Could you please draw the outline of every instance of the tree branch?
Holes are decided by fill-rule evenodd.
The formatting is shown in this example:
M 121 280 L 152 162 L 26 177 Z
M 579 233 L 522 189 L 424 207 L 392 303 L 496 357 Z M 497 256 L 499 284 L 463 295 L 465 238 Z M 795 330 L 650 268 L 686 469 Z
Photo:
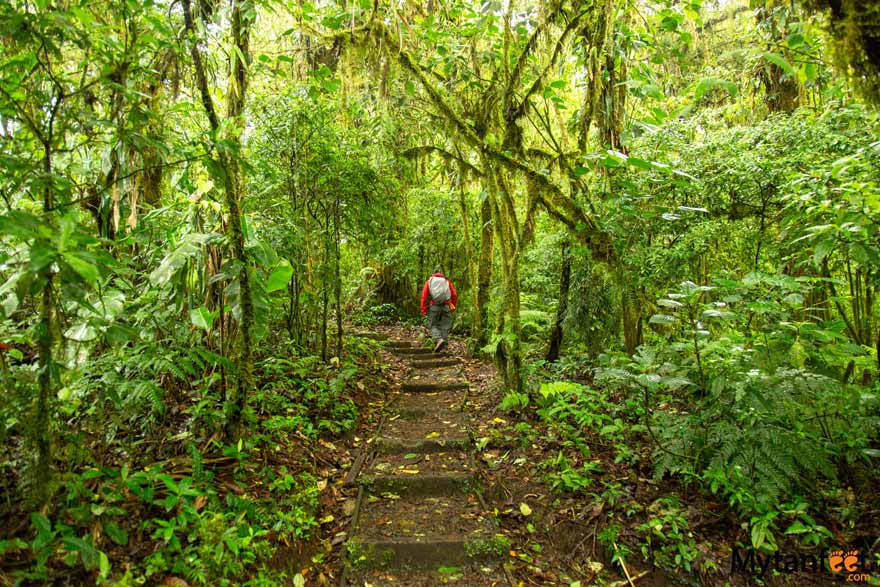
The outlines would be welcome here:
M 430 153 L 435 152 L 448 161 L 455 161 L 476 176 L 484 176 L 483 170 L 475 166 L 459 155 L 454 154 L 441 147 L 430 145 L 423 146 L 413 147 L 405 150 L 402 155 L 407 158 L 416 158 Z

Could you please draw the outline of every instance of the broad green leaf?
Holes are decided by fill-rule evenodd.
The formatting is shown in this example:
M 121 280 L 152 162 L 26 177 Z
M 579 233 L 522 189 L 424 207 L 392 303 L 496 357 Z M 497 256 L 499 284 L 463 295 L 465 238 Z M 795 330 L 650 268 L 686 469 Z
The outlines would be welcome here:
M 0 308 L 2 308 L 4 315 L 7 317 L 11 316 L 18 308 L 19 302 L 17 295 L 15 293 L 11 293 L 3 299 L 0 303 Z
M 662 314 L 655 314 L 649 319 L 649 323 L 654 324 L 669 324 L 677 322 L 678 320 L 676 317 L 668 315 Z
M 106 578 L 110 571 L 111 567 L 108 557 L 104 551 L 99 551 L 99 573 L 102 578 Z
M 207 331 L 211 329 L 214 317 L 210 310 L 203 306 L 196 309 L 191 310 L 190 315 L 192 324 L 197 328 Z
M 111 521 L 104 524 L 104 530 L 109 537 L 115 542 L 120 545 L 126 545 L 128 542 L 128 535 L 126 531 L 118 526 L 116 523 Z
M 278 265 L 267 280 L 265 288 L 266 292 L 269 293 L 286 288 L 293 274 L 293 269 L 288 260 L 284 259 L 281 259 Z
M 210 233 L 190 233 L 182 237 L 178 245 L 171 253 L 167 254 L 158 267 L 150 274 L 149 279 L 151 283 L 155 286 L 163 285 L 169 281 L 177 270 L 181 268 L 188 259 L 200 253 L 204 245 L 215 239 L 218 235 Z
M 735 97 L 738 92 L 738 88 L 735 83 L 713 77 L 707 77 L 701 79 L 697 84 L 695 91 L 695 99 L 698 100 L 702 98 L 707 92 L 717 87 L 721 87 L 727 91 L 730 96 Z
M 65 333 L 65 338 L 78 342 L 85 342 L 93 340 L 98 337 L 98 331 L 91 325 L 87 321 L 83 321 L 69 328 Z
M 628 159 L 627 163 L 632 166 L 642 169 L 649 170 L 653 168 L 652 162 L 639 158 L 630 156 Z
M 780 54 L 772 52 L 766 52 L 762 54 L 763 59 L 777 66 L 787 74 L 793 77 L 796 75 L 794 70 L 790 63 Z
M 74 253 L 66 252 L 63 255 L 64 260 L 71 268 L 74 271 L 87 282 L 91 285 L 95 285 L 100 277 L 99 272 L 96 266 L 89 262 L 82 259 Z
M 663 298 L 657 300 L 658 305 L 670 308 L 679 308 L 684 306 L 684 304 L 675 300 Z

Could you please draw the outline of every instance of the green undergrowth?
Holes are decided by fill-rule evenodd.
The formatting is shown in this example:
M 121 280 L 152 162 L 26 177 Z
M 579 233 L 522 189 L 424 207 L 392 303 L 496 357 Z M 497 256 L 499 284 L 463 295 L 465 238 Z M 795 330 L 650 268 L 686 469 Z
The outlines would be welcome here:
M 506 394 L 499 407 L 520 417 L 521 422 L 510 429 L 522 448 L 538 443 L 546 454 L 539 468 L 555 495 L 589 503 L 593 512 L 601 512 L 602 523 L 596 537 L 614 561 L 625 561 L 639 554 L 650 564 L 675 572 L 699 573 L 704 577 L 728 571 L 731 548 L 752 548 L 761 553 L 804 552 L 854 542 L 870 532 L 870 514 L 877 506 L 876 499 L 856 500 L 853 496 L 875 496 L 879 390 L 844 384 L 823 374 L 781 365 L 768 372 L 715 358 L 704 361 L 707 384 L 705 394 L 695 382 L 694 362 L 682 364 L 682 346 L 642 347 L 635 356 L 605 354 L 586 380 L 567 379 L 584 371 L 582 362 L 571 359 L 550 365 L 541 361 L 531 362 L 529 394 Z
M 223 407 L 215 377 L 191 379 L 192 372 L 203 371 L 210 360 L 218 370 L 231 368 L 207 349 L 166 349 L 160 357 L 149 354 L 107 357 L 107 366 L 96 360 L 72 383 L 66 407 L 69 419 L 82 422 L 78 432 L 57 431 L 69 466 L 58 474 L 49 506 L 37 512 L 9 504 L 28 502 L 11 498 L 1 509 L 4 518 L 25 520 L 20 524 L 6 524 L 0 538 L 0 584 L 37 585 L 70 584 L 150 585 L 175 576 L 192 585 L 276 585 L 291 578 L 294 571 L 272 562 L 279 548 L 314 538 L 319 522 L 319 495 L 327 483 L 326 472 L 318 471 L 310 454 L 354 427 L 359 417 L 357 397 L 382 368 L 373 362 L 377 343 L 364 339 L 348 340 L 344 361 L 323 363 L 313 355 L 298 356 L 292 348 L 277 340 L 273 354 L 258 362 L 258 389 L 253 395 L 242 440 L 228 446 L 222 442 Z M 98 410 L 105 401 L 118 403 L 120 410 Z M 100 414 L 123 414 L 128 417 L 100 420 Z M 98 372 L 112 363 L 120 367 Z

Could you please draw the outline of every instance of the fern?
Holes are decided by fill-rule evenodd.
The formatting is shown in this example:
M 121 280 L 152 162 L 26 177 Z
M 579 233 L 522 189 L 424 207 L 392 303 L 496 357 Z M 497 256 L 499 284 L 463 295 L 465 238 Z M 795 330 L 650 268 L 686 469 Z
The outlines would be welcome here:
M 664 450 L 657 449 L 655 456 L 655 477 L 671 473 L 724 477 L 725 492 L 735 496 L 740 507 L 751 510 L 762 506 L 771 506 L 794 494 L 814 492 L 819 481 L 836 478 L 836 443 L 826 435 L 855 437 L 865 433 L 850 424 L 833 429 L 823 428 L 814 423 L 818 418 L 809 415 L 821 407 L 823 411 L 853 393 L 832 379 L 798 370 L 782 370 L 772 375 L 749 372 L 733 385 L 733 389 L 703 402 L 700 410 L 688 415 L 663 414 L 659 429 Z M 682 455 L 694 455 L 695 460 L 686 459 Z

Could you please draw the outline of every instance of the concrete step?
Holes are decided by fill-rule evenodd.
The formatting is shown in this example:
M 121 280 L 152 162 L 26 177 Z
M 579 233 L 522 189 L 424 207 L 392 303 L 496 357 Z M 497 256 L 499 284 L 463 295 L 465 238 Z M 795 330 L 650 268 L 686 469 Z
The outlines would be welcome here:
M 365 569 L 351 573 L 347 580 L 346 587 L 363 587 L 368 584 L 374 587 L 447 587 L 451 586 L 472 587 L 508 587 L 507 579 L 500 563 L 492 561 L 481 564 L 472 564 L 465 566 L 440 566 L 435 569 L 418 571 L 371 569 Z
M 415 355 L 410 364 L 413 369 L 429 369 L 441 367 L 449 367 L 456 366 L 460 364 L 458 360 L 452 357 L 444 357 L 441 355 L 436 355 L 426 358 L 415 358 L 417 357 L 421 357 L 421 355 Z
M 459 448 L 468 446 L 470 441 L 466 417 L 462 412 L 441 410 L 438 405 L 438 410 L 432 413 L 427 413 L 415 418 L 404 418 L 396 414 L 387 419 L 376 442 L 379 447 L 384 449 L 385 454 L 409 453 L 428 452 L 441 452 L 445 446 Z
M 419 496 L 423 497 L 438 496 L 448 496 L 458 493 L 475 491 L 477 487 L 477 477 L 472 473 L 453 472 L 449 473 L 415 475 L 411 476 L 375 475 L 364 473 L 359 477 L 359 483 L 372 494 L 379 495 L 390 493 L 402 496 Z
M 413 381 L 415 380 L 404 381 L 400 387 L 403 392 L 417 393 L 426 392 L 437 392 L 448 391 L 467 390 L 469 387 L 469 382 L 462 380 L 454 381 L 432 381 L 427 379 L 423 381 Z
M 465 390 L 444 391 L 405 393 L 398 395 L 389 408 L 392 419 L 396 416 L 405 419 L 417 419 L 434 414 L 445 412 L 459 412 L 463 410 L 466 397 Z
M 388 339 L 387 335 L 381 333 L 371 332 L 348 332 L 346 336 L 355 337 L 366 338 L 380 341 L 384 341 Z
M 360 481 L 371 493 L 380 495 L 387 492 L 403 495 L 438 496 L 451 495 L 457 492 L 467 493 L 474 490 L 477 482 L 474 468 L 470 454 L 462 451 L 451 451 L 431 454 L 415 453 L 378 455 L 367 470 L 361 474 Z
M 462 566 L 483 560 L 498 560 L 508 551 L 509 541 L 497 533 L 494 518 L 487 512 L 482 511 L 478 501 L 471 495 L 459 495 L 436 497 L 409 496 L 377 497 L 372 496 L 362 501 L 354 536 L 348 541 L 348 561 L 352 568 L 417 569 L 435 570 L 441 567 Z
M 412 346 L 410 347 L 405 347 L 393 348 L 392 351 L 398 354 L 405 355 L 414 355 L 418 356 L 427 355 L 434 355 L 432 348 L 418 347 Z
M 471 447 L 471 442 L 469 437 L 461 437 L 441 439 L 415 439 L 383 438 L 376 439 L 375 443 L 377 450 L 380 454 L 433 453 L 455 450 L 465 451 Z
M 395 340 L 389 339 L 386 344 L 387 347 L 391 349 L 410 348 L 416 345 L 413 341 L 405 340 Z

